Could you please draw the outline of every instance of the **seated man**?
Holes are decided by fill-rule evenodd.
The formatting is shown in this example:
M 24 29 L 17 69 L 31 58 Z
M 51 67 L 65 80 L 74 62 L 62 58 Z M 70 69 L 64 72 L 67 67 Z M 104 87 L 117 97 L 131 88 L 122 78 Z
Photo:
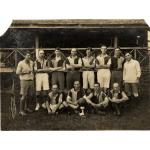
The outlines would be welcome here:
M 52 86 L 52 91 L 48 94 L 49 96 L 49 100 L 46 100 L 46 107 L 49 115 L 50 114 L 54 114 L 62 107 L 60 107 L 63 101 L 63 94 L 59 92 L 58 87 L 58 86 L 59 85 L 55 84 L 53 85 Z
M 124 102 L 128 100 L 128 98 L 124 91 L 121 91 L 118 83 L 114 83 L 113 86 L 112 90 L 109 92 L 108 96 L 110 101 L 111 101 L 113 109 L 114 109 L 114 113 L 119 116 L 120 114 L 121 116 L 120 109 L 120 103 Z
M 84 116 L 84 105 L 86 101 L 85 100 L 83 97 L 84 97 L 85 93 L 83 89 L 81 89 L 80 84 L 80 82 L 79 81 L 75 81 L 74 84 L 74 88 L 73 88 L 69 91 L 65 102 L 63 102 L 63 105 L 66 107 L 68 107 L 72 109 L 76 112 L 78 112 L 78 110 L 80 111 L 79 115 L 82 116 Z
M 102 110 L 106 110 L 104 109 L 108 106 L 109 100 L 106 94 L 101 90 L 100 85 L 99 83 L 95 83 L 94 85 L 94 89 L 93 91 L 89 91 L 91 92 L 85 96 L 84 97 L 88 105 L 88 108 L 94 110 L 94 112 L 99 113 L 97 114 L 105 115 L 105 112 Z

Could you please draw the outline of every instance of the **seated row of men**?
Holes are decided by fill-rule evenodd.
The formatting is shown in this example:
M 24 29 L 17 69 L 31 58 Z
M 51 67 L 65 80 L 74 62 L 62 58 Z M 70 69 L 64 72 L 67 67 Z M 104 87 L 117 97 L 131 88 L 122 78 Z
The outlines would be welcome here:
M 94 85 L 94 89 L 89 91 L 85 92 L 83 88 L 81 88 L 79 80 L 74 82 L 74 87 L 70 90 L 68 92 L 66 96 L 64 93 L 60 92 L 57 84 L 54 84 L 52 87 L 52 91 L 48 94 L 49 98 L 42 104 L 41 102 L 40 106 L 46 109 L 47 109 L 48 114 L 54 114 L 67 110 L 67 112 L 70 112 L 71 111 L 80 115 L 81 116 L 85 116 L 84 110 L 85 111 L 89 113 L 97 113 L 101 115 L 105 115 L 105 109 L 110 105 L 112 106 L 113 110 L 116 115 L 120 115 L 120 103 L 124 102 L 128 100 L 128 98 L 124 91 L 121 91 L 118 83 L 114 83 L 113 85 L 113 89 L 108 92 L 107 94 L 102 91 L 99 83 L 95 83 Z
M 34 74 L 35 72 L 36 90 L 36 106 L 35 110 L 38 110 L 40 107 L 41 96 L 47 101 L 49 99 L 48 94 L 50 89 L 49 86 L 49 73 L 51 73 L 51 84 L 59 86 L 61 93 L 65 88 L 65 75 L 64 71 L 67 71 L 66 76 L 66 80 L 67 90 L 72 89 L 75 81 L 80 81 L 80 71 L 82 68 L 83 88 L 86 93 L 89 89 L 93 90 L 95 87 L 95 76 L 94 71 L 97 70 L 97 81 L 100 85 L 100 89 L 106 94 L 108 89 L 112 88 L 114 83 L 118 83 L 120 90 L 124 89 L 123 88 L 123 81 L 124 83 L 124 88 L 129 98 L 133 94 L 134 97 L 138 97 L 138 85 L 139 79 L 141 75 L 141 71 L 140 66 L 138 61 L 132 59 L 132 54 L 128 53 L 125 54 L 125 58 L 121 56 L 121 51 L 118 47 L 114 51 L 114 56 L 111 57 L 107 55 L 107 47 L 103 45 L 100 49 L 100 54 L 96 58 L 92 54 L 92 49 L 87 47 L 86 52 L 86 56 L 82 58 L 77 55 L 77 49 L 73 48 L 69 57 L 63 57 L 63 55 L 59 48 L 56 48 L 55 53 L 55 58 L 46 60 L 44 56 L 44 51 L 42 50 L 39 51 L 39 56 L 35 62 L 31 61 L 31 57 L 29 53 L 27 53 L 24 60 L 19 62 L 16 72 L 20 78 L 20 84 L 21 88 L 20 95 L 21 93 L 20 107 L 20 111 L 21 115 L 24 115 L 24 108 L 26 99 L 29 89 L 33 89 L 34 83 L 33 84 L 34 78 Z M 40 93 L 44 93 L 43 95 Z

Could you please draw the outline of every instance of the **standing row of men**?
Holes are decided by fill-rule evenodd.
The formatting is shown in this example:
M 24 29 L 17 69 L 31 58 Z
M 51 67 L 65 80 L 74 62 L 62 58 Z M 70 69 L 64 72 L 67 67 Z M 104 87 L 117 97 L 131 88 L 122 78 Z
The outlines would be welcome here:
M 82 68 L 83 88 L 86 94 L 89 89 L 93 90 L 95 87 L 95 75 L 94 71 L 97 70 L 97 82 L 99 85 L 101 90 L 106 94 L 108 90 L 113 88 L 114 84 L 118 86 L 121 91 L 123 90 L 123 86 L 124 84 L 124 89 L 129 98 L 133 94 L 134 97 L 138 97 L 138 85 L 139 79 L 141 75 L 141 71 L 140 66 L 138 61 L 132 59 L 132 55 L 129 53 L 125 53 L 125 58 L 121 56 L 121 52 L 119 48 L 114 49 L 114 56 L 110 57 L 107 53 L 107 47 L 103 45 L 100 49 L 101 54 L 96 57 L 92 56 L 92 49 L 87 47 L 86 52 L 86 56 L 82 58 L 77 55 L 77 49 L 73 48 L 69 57 L 63 57 L 61 50 L 58 48 L 56 48 L 55 53 L 55 57 L 50 60 L 46 60 L 44 56 L 44 51 L 42 50 L 39 51 L 39 55 L 35 62 L 33 63 L 30 58 L 30 54 L 27 52 L 25 59 L 19 63 L 16 72 L 20 77 L 21 91 L 21 95 L 22 95 L 20 103 L 20 110 L 21 115 L 25 115 L 24 109 L 29 110 L 25 104 L 27 95 L 29 88 L 33 88 L 33 84 L 34 74 L 35 72 L 36 90 L 36 98 L 37 102 L 35 110 L 39 110 L 41 101 L 43 98 L 47 103 L 50 98 L 48 94 L 50 89 L 49 86 L 49 77 L 48 73 L 51 72 L 51 83 L 53 89 L 53 85 L 60 89 L 61 93 L 65 88 L 65 70 L 66 72 L 66 82 L 67 90 L 70 91 L 75 85 L 75 81 L 79 81 L 80 84 L 80 71 Z M 47 104 L 48 111 L 51 112 Z M 77 97 L 76 93 L 74 97 Z M 68 106 L 65 104 L 64 102 L 64 106 Z M 84 99 L 88 101 L 87 98 Z

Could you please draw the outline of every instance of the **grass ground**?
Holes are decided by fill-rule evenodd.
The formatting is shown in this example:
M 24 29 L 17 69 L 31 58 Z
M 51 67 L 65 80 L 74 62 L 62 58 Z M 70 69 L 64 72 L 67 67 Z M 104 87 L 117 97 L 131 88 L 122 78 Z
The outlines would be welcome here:
M 108 111 L 106 116 L 102 116 L 97 114 L 87 114 L 85 119 L 80 117 L 76 114 L 69 115 L 65 113 L 57 115 L 47 115 L 46 111 L 42 109 L 38 112 L 34 112 L 24 117 L 17 115 L 15 119 L 12 119 L 10 116 L 8 107 L 2 108 L 1 119 L 1 129 L 4 130 L 149 130 L 150 128 L 150 101 L 149 97 L 148 97 L 143 96 L 139 101 L 131 101 L 130 104 L 124 104 L 124 107 L 122 109 L 122 116 L 119 117 L 114 115 L 111 110 Z M 5 105 L 9 99 L 9 95 L 2 95 L 3 101 L 1 102 L 5 101 Z
M 88 114 L 86 118 L 82 118 L 75 114 L 71 115 L 65 114 L 60 114 L 56 116 L 48 115 L 47 115 L 46 111 L 42 110 L 38 112 L 34 112 L 24 117 L 17 115 L 15 119 L 10 118 L 10 109 L 9 111 L 10 103 L 10 95 L 8 94 L 4 94 L 4 92 L 1 96 L 1 129 L 4 130 L 150 130 L 150 75 L 148 71 L 146 71 L 142 73 L 142 77 L 140 83 L 140 92 L 142 96 L 140 100 L 138 101 L 132 100 L 128 105 L 124 103 L 124 107 L 122 109 L 122 116 L 120 117 L 113 115 L 112 110 L 108 111 L 106 116 L 101 116 L 97 114 Z M 19 99 L 18 97 L 16 101 L 17 103 L 17 108 L 19 108 L 18 103 L 19 103 Z

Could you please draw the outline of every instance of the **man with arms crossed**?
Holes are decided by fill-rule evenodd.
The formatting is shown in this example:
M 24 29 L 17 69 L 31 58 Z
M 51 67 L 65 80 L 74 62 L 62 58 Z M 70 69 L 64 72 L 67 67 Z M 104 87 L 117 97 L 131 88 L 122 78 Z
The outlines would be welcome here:
M 108 88 L 109 88 L 110 80 L 111 72 L 110 74 L 110 69 L 111 61 L 110 57 L 106 54 L 107 48 L 104 44 L 102 47 L 101 45 L 101 53 L 98 57 L 97 55 L 96 62 L 96 68 L 98 69 L 97 76 L 97 80 L 100 84 L 101 89 L 106 93 Z
M 91 49 L 90 47 L 86 49 L 86 57 L 85 57 L 81 60 L 83 60 L 83 65 L 82 69 L 83 71 L 82 75 L 83 79 L 83 88 L 86 92 L 89 87 L 91 88 L 89 89 L 93 89 L 94 87 L 95 76 L 94 76 L 95 60 L 93 56 L 91 55 L 92 53 L 92 47 Z
M 49 68 L 47 60 L 43 57 L 45 57 L 44 52 L 45 51 L 41 50 L 39 51 L 39 55 L 36 61 L 35 62 L 34 71 L 35 69 L 36 74 L 35 79 L 36 77 L 36 106 L 35 110 L 38 111 L 41 106 L 43 102 L 44 99 L 44 103 L 48 98 L 49 84 L 49 76 L 47 72 Z
M 69 90 L 73 87 L 74 83 L 74 81 L 80 81 L 80 73 L 79 71 L 82 66 L 82 62 L 81 57 L 80 59 L 77 55 L 77 50 L 76 48 L 72 48 L 71 53 L 72 54 L 68 57 L 67 58 L 66 65 L 66 69 L 68 70 L 66 78 L 67 88 Z
M 62 56 L 61 53 L 61 52 L 60 48 L 56 48 L 55 51 L 55 58 L 51 60 L 50 61 L 49 63 L 51 71 L 52 71 L 52 85 L 56 84 L 58 85 L 60 90 L 63 91 L 64 89 L 65 78 L 63 70 L 64 72 L 65 68 L 65 61 Z

